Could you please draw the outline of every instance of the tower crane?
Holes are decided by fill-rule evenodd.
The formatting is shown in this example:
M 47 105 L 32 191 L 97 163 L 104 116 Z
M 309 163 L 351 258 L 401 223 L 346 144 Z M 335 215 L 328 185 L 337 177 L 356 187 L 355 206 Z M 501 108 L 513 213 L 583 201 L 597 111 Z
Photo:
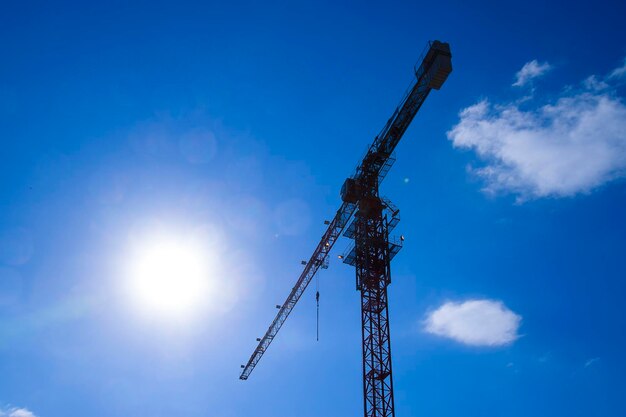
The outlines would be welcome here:
M 401 248 L 403 239 L 391 239 L 389 234 L 400 221 L 399 210 L 387 199 L 379 195 L 379 186 L 395 161 L 394 150 L 411 122 L 433 88 L 439 90 L 452 70 L 450 45 L 436 40 L 429 42 L 414 69 L 415 76 L 405 95 L 391 117 L 370 146 L 352 176 L 345 180 L 341 190 L 342 203 L 331 221 L 309 260 L 305 262 L 303 271 L 283 304 L 278 306 L 279 310 L 264 336 L 258 339 L 258 343 L 246 365 L 242 365 L 241 380 L 247 380 L 313 278 L 320 268 L 327 268 L 329 252 L 341 234 L 354 240 L 344 256 L 339 255 L 343 262 L 356 267 L 356 288 L 361 294 L 362 361 L 363 371 L 364 417 L 395 417 L 393 388 L 387 288 L 391 281 L 390 262 Z

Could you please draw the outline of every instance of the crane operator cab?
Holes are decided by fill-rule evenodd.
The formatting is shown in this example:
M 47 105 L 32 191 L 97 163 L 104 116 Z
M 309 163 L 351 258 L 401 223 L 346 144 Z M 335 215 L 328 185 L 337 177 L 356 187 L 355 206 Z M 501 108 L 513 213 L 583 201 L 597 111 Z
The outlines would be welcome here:
M 344 202 L 355 204 L 358 202 L 361 197 L 361 189 L 360 185 L 356 179 L 352 178 L 347 178 L 343 185 L 341 189 L 341 197 Z

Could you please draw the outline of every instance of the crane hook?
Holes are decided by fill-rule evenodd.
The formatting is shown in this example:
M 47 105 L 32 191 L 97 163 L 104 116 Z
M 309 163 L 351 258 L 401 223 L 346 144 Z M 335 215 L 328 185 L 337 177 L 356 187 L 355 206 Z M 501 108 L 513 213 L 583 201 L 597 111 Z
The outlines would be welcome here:
M 319 300 L 320 296 L 319 287 L 319 277 L 316 277 L 316 328 L 316 341 L 319 341 Z

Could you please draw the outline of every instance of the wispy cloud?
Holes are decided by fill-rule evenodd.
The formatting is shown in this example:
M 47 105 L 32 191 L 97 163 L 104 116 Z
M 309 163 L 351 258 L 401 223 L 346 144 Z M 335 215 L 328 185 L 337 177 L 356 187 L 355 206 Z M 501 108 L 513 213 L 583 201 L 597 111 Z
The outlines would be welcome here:
M 462 302 L 447 302 L 428 314 L 424 324 L 425 330 L 429 333 L 448 338 L 467 345 L 476 346 L 499 346 L 511 343 L 519 337 L 517 333 L 522 317 L 510 310 L 500 301 L 485 299 L 476 299 Z
M 615 69 L 610 73 L 609 78 L 621 78 L 625 76 L 626 76 L 626 58 L 625 58 L 622 66 Z
M 36 415 L 32 412 L 25 408 L 12 407 L 4 409 L 0 409 L 0 417 L 36 417 Z
M 612 180 L 626 176 L 626 106 L 608 83 L 609 78 L 589 77 L 582 83 L 583 87 L 577 91 L 568 90 L 552 103 L 533 106 L 533 102 L 493 103 L 487 98 L 461 111 L 460 120 L 447 134 L 455 147 L 473 150 L 486 164 L 471 171 L 486 180 L 485 191 L 491 193 L 504 192 L 518 194 L 518 201 L 544 197 L 564 197 L 588 192 Z
M 553 68 L 548 62 L 540 63 L 536 60 L 531 61 L 526 63 L 516 74 L 516 81 L 511 85 L 518 87 L 522 87 L 526 85 L 534 79 L 539 77 L 543 75 Z
M 594 75 L 591 75 L 583 81 L 583 85 L 586 89 L 594 91 L 599 91 L 604 90 L 610 87 L 608 83 Z
M 586 368 L 592 365 L 600 360 L 600 358 L 599 357 L 595 357 L 590 359 L 585 362 L 584 367 Z

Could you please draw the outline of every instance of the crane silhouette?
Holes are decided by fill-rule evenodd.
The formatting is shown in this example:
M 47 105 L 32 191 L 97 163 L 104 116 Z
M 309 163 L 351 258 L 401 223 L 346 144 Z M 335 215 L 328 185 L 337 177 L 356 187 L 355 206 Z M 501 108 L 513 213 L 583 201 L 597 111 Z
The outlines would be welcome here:
M 353 175 L 344 182 L 341 191 L 342 204 L 331 221 L 327 222 L 328 227 L 308 261 L 303 261 L 304 269 L 284 303 L 277 306 L 279 310 L 264 336 L 258 339 L 258 344 L 246 365 L 242 365 L 241 380 L 247 379 L 266 351 L 312 279 L 320 268 L 327 268 L 329 253 L 340 234 L 354 240 L 345 254 L 338 256 L 343 262 L 356 267 L 356 287 L 361 295 L 361 313 L 364 413 L 364 417 L 395 417 L 387 289 L 391 281 L 390 262 L 401 248 L 403 239 L 390 238 L 389 234 L 400 221 L 399 210 L 387 199 L 379 195 L 379 186 L 395 161 L 394 150 L 410 124 L 432 89 L 439 90 L 452 70 L 450 49 L 447 43 L 433 41 L 428 44 L 414 69 L 415 76 L 404 97 L 385 126 L 375 138 Z

